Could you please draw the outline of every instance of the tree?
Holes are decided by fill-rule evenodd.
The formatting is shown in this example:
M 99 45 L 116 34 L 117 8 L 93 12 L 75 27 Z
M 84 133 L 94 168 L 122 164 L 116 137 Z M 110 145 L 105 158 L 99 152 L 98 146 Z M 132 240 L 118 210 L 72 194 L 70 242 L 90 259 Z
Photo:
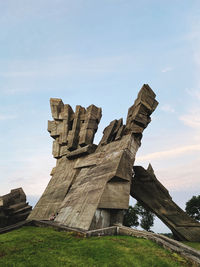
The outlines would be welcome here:
M 155 215 L 150 211 L 146 209 L 138 202 L 137 202 L 135 206 L 136 210 L 137 210 L 137 214 L 140 215 L 141 219 L 140 221 L 140 225 L 144 230 L 149 231 L 151 230 L 149 229 L 153 226 L 154 222 L 154 219 Z
M 124 218 L 123 225 L 128 227 L 137 226 L 139 225 L 137 211 L 135 208 L 136 207 L 129 206 L 129 207 L 124 216 Z
M 154 214 L 148 210 L 147 210 L 138 202 L 137 202 L 134 207 L 130 206 L 129 207 L 125 214 L 123 224 L 124 225 L 128 227 L 137 226 L 140 224 L 140 225 L 142 228 L 148 231 L 150 231 L 150 228 L 153 226 L 154 222 Z M 139 222 L 139 216 L 140 218 L 140 223 Z
M 198 221 L 200 221 L 200 195 L 196 196 L 193 196 L 190 200 L 186 202 L 186 213 L 190 216 Z

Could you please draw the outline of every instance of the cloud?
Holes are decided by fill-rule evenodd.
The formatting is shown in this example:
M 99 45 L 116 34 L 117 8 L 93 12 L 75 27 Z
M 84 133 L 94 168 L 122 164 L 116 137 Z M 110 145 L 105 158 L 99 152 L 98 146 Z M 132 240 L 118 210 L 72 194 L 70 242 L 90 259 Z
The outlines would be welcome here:
M 170 113 L 174 113 L 175 111 L 173 107 L 170 106 L 172 105 L 166 104 L 162 106 L 159 108 L 163 111 Z
M 34 91 L 44 90 L 48 91 L 52 90 L 53 83 L 57 80 L 65 79 L 69 83 L 72 81 L 77 80 L 77 78 L 82 79 L 104 78 L 110 75 L 118 73 L 124 74 L 130 71 L 130 64 L 132 69 L 137 67 L 137 63 L 132 64 L 133 55 L 120 55 L 103 57 L 89 58 L 83 56 L 69 55 L 64 55 L 61 57 L 53 57 L 31 60 L 9 60 L 1 61 L 0 68 L 0 75 L 1 81 L 0 92 L 6 95 L 13 95 L 23 93 L 28 93 Z M 44 87 L 39 86 L 45 81 L 49 86 Z M 53 82 L 49 85 L 49 79 Z
M 15 115 L 8 115 L 0 114 L 0 121 L 3 120 L 7 120 L 16 119 L 17 116 Z
M 170 191 L 182 191 L 180 190 L 189 191 L 196 191 L 200 190 L 200 158 L 197 158 L 197 159 L 189 161 L 185 162 L 187 163 L 177 164 L 178 165 L 172 167 L 168 166 L 164 167 L 166 168 L 161 168 L 157 170 L 155 170 L 155 173 L 159 181 L 164 184 L 164 186 Z
M 60 17 L 62 14 L 66 15 L 73 12 L 77 11 L 77 8 L 80 8 L 78 4 L 76 3 L 72 3 L 72 1 L 64 0 L 50 0 L 36 1 L 38 2 L 32 1 L 21 0 L 19 1 L 7 0 L 3 5 L 1 0 L 0 2 L 0 6 L 1 14 L 0 19 L 1 25 L 4 25 L 4 23 L 13 23 L 24 22 L 33 18 L 37 17 L 38 19 L 52 17 L 55 21 L 55 19 Z M 46 10 L 46 12 L 43 11 Z
M 200 19 L 199 15 L 195 15 L 193 14 L 190 18 L 190 28 L 191 28 L 190 32 L 186 37 L 186 38 L 189 42 L 191 47 L 191 51 L 192 51 L 191 55 L 195 64 L 196 79 L 197 87 L 198 88 L 200 88 L 200 79 L 199 75 L 200 69 Z M 199 92 L 198 95 L 199 97 Z
M 1 88 L 1 90 L 4 94 L 9 95 L 14 95 L 18 93 L 27 92 L 33 90 L 29 87 L 15 87 L 17 88 L 12 87 L 14 88 L 8 87 L 9 88 L 5 87 L 3 88 Z
M 22 72 L 18 71 L 12 71 L 10 72 L 0 72 L 0 76 L 5 77 L 11 78 L 12 77 L 32 77 L 36 75 L 36 72 L 26 71 L 20 71 Z
M 199 100 L 200 98 L 200 89 L 190 89 L 186 88 L 186 92 L 191 96 Z
M 146 168 L 150 162 L 154 169 L 155 174 L 158 180 L 170 191 L 174 191 L 195 192 L 200 190 L 200 158 L 199 153 L 200 149 L 200 145 L 188 146 L 181 147 L 171 150 L 164 151 L 153 153 L 138 157 L 136 157 L 136 161 L 135 165 L 140 165 Z
M 54 77 L 58 78 L 62 76 L 73 76 L 77 77 L 77 75 L 100 75 L 110 73 L 127 71 L 127 69 L 130 64 L 132 65 L 132 57 L 129 55 L 120 55 L 103 57 L 89 58 L 89 59 L 81 56 L 71 55 L 64 55 L 61 57 L 52 57 L 35 60 L 27 60 L 21 61 L 13 60 L 1 62 L 3 67 L 0 67 L 0 76 L 4 78 L 9 78 L 9 81 L 15 81 L 16 79 L 29 78 Z
M 163 160 L 167 158 L 173 158 L 186 153 L 200 151 L 200 144 L 193 144 L 195 145 L 182 146 L 172 149 L 168 150 L 160 151 L 152 153 L 147 154 L 142 156 L 137 157 L 137 161 L 151 161 L 152 159 Z
M 10 181 L 12 184 L 15 183 L 21 183 L 27 180 L 26 179 L 25 177 L 17 177 L 19 178 L 14 178 L 12 179 L 11 177 Z
M 193 128 L 200 130 L 200 108 L 194 108 L 187 113 L 189 114 L 182 115 L 179 119 L 186 125 Z
M 164 73 L 172 71 L 174 69 L 171 67 L 167 67 L 163 69 L 162 68 L 161 72 Z
M 2 171 L 2 177 L 0 180 L 1 183 L 0 194 L 1 195 L 7 194 L 11 189 L 15 188 L 22 187 L 26 194 L 27 195 L 38 196 L 42 194 L 48 183 L 50 179 L 50 173 L 52 169 L 55 165 L 55 159 L 48 155 L 48 151 L 44 153 L 44 152 L 36 150 L 37 155 L 27 155 L 26 157 L 22 156 L 12 160 L 6 159 L 6 167 Z M 13 167 L 9 169 L 9 166 L 13 166 Z

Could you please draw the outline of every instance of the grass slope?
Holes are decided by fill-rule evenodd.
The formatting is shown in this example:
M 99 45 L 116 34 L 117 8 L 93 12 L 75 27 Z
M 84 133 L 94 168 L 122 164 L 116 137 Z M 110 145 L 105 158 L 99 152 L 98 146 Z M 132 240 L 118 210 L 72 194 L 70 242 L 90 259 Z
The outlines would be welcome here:
M 165 250 L 156 244 L 148 240 L 126 236 L 112 236 L 85 238 L 77 236 L 72 233 L 60 232 L 50 228 L 27 227 L 27 226 L 20 229 L 4 234 L 0 235 L 0 266 L 4 267 L 7 266 L 27 266 L 25 267 L 34 266 L 40 267 L 45 266 L 94 266 L 115 266 L 147 267 L 151 266 L 156 267 L 178 267 L 191 266 L 183 258 L 176 254 Z
M 197 250 L 200 250 L 200 242 L 193 242 L 183 241 L 185 242 L 181 242 L 184 243 L 186 245 L 191 247 Z

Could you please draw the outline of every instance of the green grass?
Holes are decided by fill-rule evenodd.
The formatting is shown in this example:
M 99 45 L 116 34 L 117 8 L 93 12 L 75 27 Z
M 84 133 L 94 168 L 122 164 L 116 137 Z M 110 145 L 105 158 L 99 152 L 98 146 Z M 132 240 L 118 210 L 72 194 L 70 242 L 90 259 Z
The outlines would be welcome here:
M 200 242 L 193 242 L 183 241 L 185 242 L 181 242 L 184 243 L 186 245 L 187 245 L 197 250 L 200 250 Z
M 55 266 L 84 266 L 88 267 L 103 266 L 124 267 L 122 266 L 141 267 L 177 267 L 192 266 L 181 257 L 175 253 L 172 253 L 162 248 L 149 240 L 127 236 L 114 236 L 98 237 L 84 238 L 71 233 L 61 232 L 56 231 L 50 228 L 27 227 L 29 226 L 4 234 L 0 235 L 0 266 L 26 266 L 24 267 L 35 266 L 39 267 L 46 266 L 50 267 Z

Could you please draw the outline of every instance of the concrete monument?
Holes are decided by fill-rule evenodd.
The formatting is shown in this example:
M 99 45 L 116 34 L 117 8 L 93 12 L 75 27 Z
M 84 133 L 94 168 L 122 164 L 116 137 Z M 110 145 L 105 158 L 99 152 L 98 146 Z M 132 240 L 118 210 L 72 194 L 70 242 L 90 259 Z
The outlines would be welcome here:
M 63 104 L 61 99 L 50 98 L 50 103 L 53 121 L 48 121 L 48 130 L 53 140 L 53 155 L 57 160 L 56 166 L 51 173 L 52 177 L 43 194 L 28 218 L 30 220 L 49 220 L 52 214 L 56 216 L 55 221 L 69 227 L 87 230 L 97 229 L 114 225 L 115 224 L 122 224 L 123 220 L 124 212 L 129 206 L 129 200 L 130 194 L 158 215 L 172 230 L 176 237 L 183 240 L 200 240 L 200 236 L 195 237 L 195 230 L 190 231 L 191 234 L 186 234 L 187 228 L 191 226 L 198 232 L 200 224 L 189 219 L 187 215 L 180 212 L 176 216 L 174 215 L 180 208 L 173 204 L 168 192 L 157 180 L 149 170 L 146 176 L 140 171 L 142 167 L 137 167 L 133 170 L 136 153 L 141 144 L 142 133 L 147 126 L 151 122 L 150 116 L 157 106 L 156 95 L 146 83 L 139 92 L 134 104 L 129 108 L 125 126 L 122 119 L 114 120 L 104 129 L 102 139 L 98 145 L 93 144 L 94 136 L 97 130 L 102 114 L 101 109 L 92 104 L 86 109 L 80 106 L 76 106 L 75 113 L 69 104 Z M 178 221 L 183 220 L 185 224 L 183 228 Z M 133 177 L 135 171 L 136 175 Z
M 51 136 L 55 139 L 53 143 L 53 155 L 57 160 L 56 166 L 52 171 L 52 177 L 46 189 L 30 215 L 28 219 L 43 220 L 48 220 L 53 213 L 58 214 L 55 221 L 59 222 L 70 227 L 79 228 L 87 230 L 105 227 L 118 223 L 122 223 L 123 219 L 124 210 L 128 209 L 131 181 L 133 173 L 133 166 L 136 153 L 140 145 L 143 131 L 151 121 L 150 116 L 159 103 L 155 99 L 156 95 L 148 85 L 144 85 L 140 91 L 134 105 L 129 108 L 126 123 L 124 126 L 122 119 L 112 121 L 103 131 L 103 136 L 98 146 L 93 143 L 94 136 L 101 118 L 101 108 L 91 105 L 86 109 L 77 105 L 75 113 L 69 105 L 64 105 L 61 99 L 51 99 L 50 102 L 52 114 L 54 120 L 48 122 L 48 130 Z

